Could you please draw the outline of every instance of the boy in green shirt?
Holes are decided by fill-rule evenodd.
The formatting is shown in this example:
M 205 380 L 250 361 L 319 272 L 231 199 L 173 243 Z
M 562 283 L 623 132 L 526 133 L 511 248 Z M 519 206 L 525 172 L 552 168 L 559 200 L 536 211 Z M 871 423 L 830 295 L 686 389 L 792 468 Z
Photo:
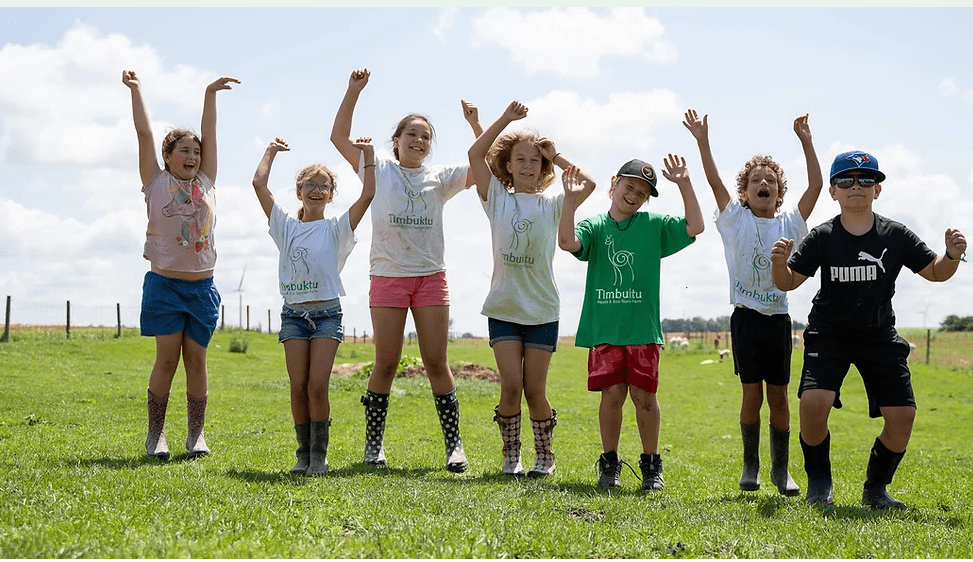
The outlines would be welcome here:
M 636 407 L 636 417 L 643 449 L 639 464 L 643 475 L 642 491 L 659 490 L 664 486 L 658 444 L 661 416 L 657 399 L 659 350 L 664 341 L 660 318 L 659 303 L 661 259 L 687 247 L 704 229 L 704 220 L 683 158 L 670 154 L 665 161 L 664 177 L 677 184 L 683 199 L 686 217 L 678 217 L 637 210 L 652 196 L 658 196 L 656 175 L 652 166 L 637 159 L 627 162 L 612 179 L 609 194 L 611 205 L 607 213 L 583 220 L 575 226 L 575 209 L 584 185 L 577 180 L 577 170 L 568 168 L 563 176 L 565 195 L 559 227 L 559 246 L 588 264 L 584 302 L 576 339 L 577 346 L 590 348 L 588 362 L 588 389 L 602 393 L 598 417 L 604 453 L 599 458 L 599 487 L 620 487 L 621 463 L 617 451 L 626 396 L 630 394 Z

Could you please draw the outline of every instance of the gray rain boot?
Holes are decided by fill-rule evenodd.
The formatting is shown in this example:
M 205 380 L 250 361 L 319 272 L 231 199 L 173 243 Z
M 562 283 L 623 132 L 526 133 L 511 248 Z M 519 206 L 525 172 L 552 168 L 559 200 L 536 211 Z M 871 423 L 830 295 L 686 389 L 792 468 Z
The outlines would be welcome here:
M 436 406 L 444 437 L 445 443 L 446 467 L 448 471 L 456 473 L 464 472 L 469 465 L 463 449 L 460 434 L 459 422 L 460 418 L 458 400 L 455 389 L 445 394 L 434 396 Z
M 296 452 L 297 462 L 290 471 L 291 474 L 298 474 L 303 475 L 307 473 L 310 462 L 310 422 L 306 422 L 301 424 L 295 424 L 294 427 L 299 445 Z
M 759 490 L 760 486 L 759 469 L 759 459 L 760 423 L 748 425 L 742 423 L 740 424 L 743 442 L 743 469 L 741 478 L 739 484 L 740 489 L 746 491 L 754 491 Z
M 862 499 L 863 504 L 876 509 L 882 510 L 892 508 L 905 508 L 906 504 L 890 496 L 886 490 L 886 485 L 890 483 L 905 452 L 895 453 L 886 448 L 879 438 L 876 438 L 870 453 Z
M 804 465 L 808 480 L 808 486 L 806 496 L 806 501 L 811 504 L 821 504 L 827 506 L 833 505 L 833 485 L 830 458 L 830 431 L 818 446 L 811 446 L 804 442 L 803 437 L 799 437 L 804 456 Z
M 796 496 L 800 494 L 800 490 L 797 484 L 793 480 L 788 470 L 789 456 L 789 431 L 781 431 L 770 425 L 770 448 L 772 464 L 771 473 L 771 481 L 777 487 L 779 494 L 787 496 Z
M 164 433 L 164 426 L 167 407 L 170 394 L 167 394 L 163 397 L 157 397 L 151 391 L 147 389 L 148 425 L 148 430 L 145 445 L 147 456 L 165 461 L 170 458 L 170 454 Z
M 361 402 L 365 408 L 366 431 L 363 464 L 385 466 L 386 460 L 383 444 L 386 418 L 389 404 L 389 394 L 383 394 L 367 391 L 366 395 L 361 397 Z
M 326 457 L 329 444 L 329 430 L 331 423 L 331 419 L 320 421 L 311 419 L 309 422 L 310 428 L 310 439 L 309 464 L 306 474 L 309 476 L 323 476 L 328 473 L 329 467 Z
M 555 471 L 555 456 L 552 448 L 553 428 L 557 425 L 556 410 L 552 410 L 551 417 L 545 420 L 531 420 L 533 431 L 536 454 L 534 467 L 527 475 L 531 478 L 540 478 L 552 475 Z
M 186 446 L 190 459 L 196 459 L 210 454 L 210 450 L 206 444 L 204 435 L 205 413 L 208 399 L 208 395 L 198 398 L 194 397 L 187 392 L 187 409 L 188 431 Z
M 521 461 L 521 443 L 520 439 L 521 429 L 521 412 L 511 416 L 503 416 L 499 414 L 499 404 L 495 409 L 494 421 L 498 424 L 503 445 L 502 452 L 502 474 L 508 476 L 523 477 L 525 473 Z

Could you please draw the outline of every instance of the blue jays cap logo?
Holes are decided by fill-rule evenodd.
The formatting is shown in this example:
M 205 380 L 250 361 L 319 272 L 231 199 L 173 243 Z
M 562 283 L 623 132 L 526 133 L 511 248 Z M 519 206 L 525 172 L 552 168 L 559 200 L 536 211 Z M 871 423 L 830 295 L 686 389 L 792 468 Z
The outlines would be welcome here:
M 870 160 L 869 155 L 865 153 L 860 152 L 856 152 L 848 156 L 846 160 L 851 160 L 855 162 L 859 168 L 871 161 Z

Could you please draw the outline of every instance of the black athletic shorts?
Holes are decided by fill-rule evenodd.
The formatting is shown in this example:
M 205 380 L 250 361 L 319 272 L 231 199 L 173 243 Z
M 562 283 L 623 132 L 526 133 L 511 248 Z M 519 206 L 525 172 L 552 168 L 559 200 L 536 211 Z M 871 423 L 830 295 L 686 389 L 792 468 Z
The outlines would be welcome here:
M 869 417 L 874 418 L 881 417 L 880 407 L 916 406 L 907 359 L 911 350 L 909 344 L 897 334 L 890 339 L 870 340 L 825 334 L 808 327 L 804 333 L 804 362 L 798 396 L 806 389 L 822 389 L 836 392 L 834 407 L 841 408 L 840 388 L 852 364 L 856 366 L 863 380 L 869 406 Z
M 732 352 L 735 372 L 740 378 L 741 383 L 761 383 L 765 381 L 769 384 L 778 385 L 787 385 L 790 380 L 791 358 L 792 346 L 791 319 L 788 314 L 764 315 L 750 308 L 736 307 L 731 316 Z

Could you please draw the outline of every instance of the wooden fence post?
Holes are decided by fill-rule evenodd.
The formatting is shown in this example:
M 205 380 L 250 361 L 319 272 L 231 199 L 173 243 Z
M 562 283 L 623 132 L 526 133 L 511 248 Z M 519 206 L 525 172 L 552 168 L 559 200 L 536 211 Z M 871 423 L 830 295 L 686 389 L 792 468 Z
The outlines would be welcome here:
M 121 320 L 120 307 L 120 303 L 116 303 L 117 328 L 116 334 L 115 338 L 121 338 Z
M 221 305 L 221 317 L 220 330 L 224 330 L 225 328 L 225 305 Z
M 268 334 L 272 333 L 271 324 L 271 309 L 268 309 Z
M 66 309 L 66 335 L 67 339 L 70 339 L 70 302 L 68 299 Z
M 926 364 L 928 365 L 930 361 L 930 357 L 931 335 L 931 330 L 927 328 L 926 349 Z
M 246 308 L 246 331 L 250 331 L 250 314 L 249 305 L 247 305 Z
M 6 298 L 5 326 L 3 336 L 0 342 L 5 342 L 9 341 L 10 325 L 11 303 L 11 297 L 9 294 Z

